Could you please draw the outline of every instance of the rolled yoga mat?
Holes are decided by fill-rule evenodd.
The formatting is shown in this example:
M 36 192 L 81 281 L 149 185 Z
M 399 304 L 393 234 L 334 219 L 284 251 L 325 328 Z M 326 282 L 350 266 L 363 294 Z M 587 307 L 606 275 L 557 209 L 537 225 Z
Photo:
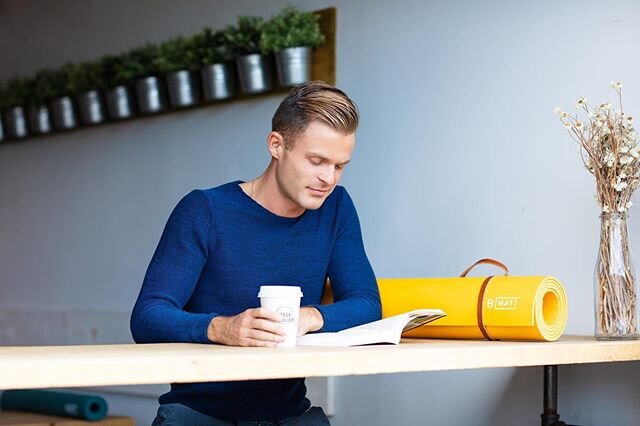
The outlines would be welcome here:
M 507 268 L 499 262 L 489 259 L 484 259 L 477 262 L 465 271 L 460 278 L 395 278 L 377 279 L 381 298 L 383 318 L 420 308 L 438 308 L 444 310 L 447 316 L 436 321 L 403 334 L 403 337 L 469 339 L 554 341 L 558 339 L 565 329 L 567 318 L 567 297 L 563 286 L 555 277 L 541 276 L 509 276 Z M 466 275 L 475 265 L 488 263 L 504 268 L 505 275 L 485 277 L 467 277 Z
M 0 407 L 4 410 L 11 410 L 33 412 L 38 413 L 71 417 L 93 421 L 97 421 L 103 419 L 107 414 L 108 406 L 106 402 L 102 397 L 90 395 L 44 390 L 8 390 L 3 392 L 0 397 Z

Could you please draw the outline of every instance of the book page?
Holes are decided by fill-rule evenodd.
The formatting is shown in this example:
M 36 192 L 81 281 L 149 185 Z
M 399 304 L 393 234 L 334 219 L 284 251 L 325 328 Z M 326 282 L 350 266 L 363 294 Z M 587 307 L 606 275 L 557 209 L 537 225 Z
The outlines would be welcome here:
M 446 315 L 442 310 L 436 309 L 422 310 L 416 310 L 358 326 L 333 333 L 324 333 L 308 334 L 297 339 L 297 344 L 303 346 L 307 345 L 314 346 L 351 346 L 381 343 L 399 344 L 402 332 L 424 325 Z

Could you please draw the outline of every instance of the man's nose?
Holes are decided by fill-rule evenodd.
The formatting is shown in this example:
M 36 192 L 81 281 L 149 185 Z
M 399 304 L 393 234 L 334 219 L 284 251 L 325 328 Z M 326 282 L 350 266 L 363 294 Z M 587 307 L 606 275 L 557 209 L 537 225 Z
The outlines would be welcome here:
M 336 172 L 335 167 L 331 165 L 322 171 L 318 177 L 324 183 L 328 185 L 334 185 L 336 181 Z

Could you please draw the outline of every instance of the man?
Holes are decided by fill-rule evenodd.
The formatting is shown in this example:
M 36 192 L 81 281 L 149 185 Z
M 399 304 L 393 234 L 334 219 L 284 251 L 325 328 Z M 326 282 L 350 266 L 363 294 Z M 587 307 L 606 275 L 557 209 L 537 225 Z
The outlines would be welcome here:
M 266 141 L 271 160 L 264 174 L 248 182 L 231 182 L 212 189 L 192 191 L 179 202 L 170 217 L 148 269 L 131 318 L 131 331 L 136 342 L 188 342 L 248 346 L 274 346 L 283 339 L 284 331 L 275 312 L 259 307 L 258 293 L 260 285 L 295 285 L 301 287 L 304 295 L 300 312 L 298 335 L 318 331 L 336 331 L 379 319 L 381 315 L 380 299 L 374 274 L 365 253 L 356 209 L 345 189 L 337 185 L 352 154 L 359 117 L 357 108 L 344 92 L 323 82 L 312 82 L 293 88 L 277 109 Z M 153 425 L 311 425 L 330 424 L 320 408 L 310 408 L 303 379 L 173 384 L 170 392 L 159 397 L 161 405 Z M 331 281 L 335 303 L 321 306 L 320 301 L 327 277 Z

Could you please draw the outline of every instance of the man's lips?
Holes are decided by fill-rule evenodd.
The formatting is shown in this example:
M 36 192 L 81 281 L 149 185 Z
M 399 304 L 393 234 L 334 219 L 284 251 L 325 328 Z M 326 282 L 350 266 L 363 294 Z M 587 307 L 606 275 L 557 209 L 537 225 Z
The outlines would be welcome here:
M 325 195 L 328 191 L 328 189 L 326 190 L 311 188 L 307 188 L 315 195 Z

